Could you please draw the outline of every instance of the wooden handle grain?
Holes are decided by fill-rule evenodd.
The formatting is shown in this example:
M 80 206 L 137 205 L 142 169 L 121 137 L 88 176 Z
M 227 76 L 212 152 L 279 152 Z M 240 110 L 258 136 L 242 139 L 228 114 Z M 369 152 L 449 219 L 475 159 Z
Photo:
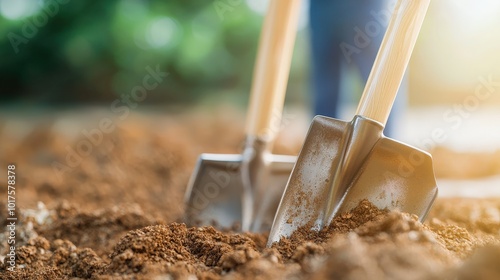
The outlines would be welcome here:
M 254 136 L 266 141 L 272 141 L 279 130 L 290 68 L 294 44 L 297 30 L 300 2 L 300 0 L 270 0 L 270 5 L 267 12 L 261 34 L 254 72 L 246 129 L 247 136 Z
M 385 34 L 367 82 L 360 102 L 358 106 L 356 114 L 375 120 L 381 123 L 385 126 L 387 120 L 412 52 L 430 2 L 430 0 L 399 0 L 392 15 L 388 28 Z

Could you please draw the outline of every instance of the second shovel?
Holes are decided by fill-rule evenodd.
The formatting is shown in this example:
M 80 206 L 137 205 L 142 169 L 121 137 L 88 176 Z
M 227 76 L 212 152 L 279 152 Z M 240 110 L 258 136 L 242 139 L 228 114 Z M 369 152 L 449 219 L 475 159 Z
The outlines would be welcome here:
M 240 223 L 242 231 L 266 231 L 270 229 L 275 212 L 296 158 L 295 156 L 275 155 L 271 153 L 272 145 L 280 124 L 296 32 L 300 0 L 271 0 L 262 30 L 254 73 L 246 130 L 246 144 L 242 154 L 202 154 L 189 182 L 185 198 L 187 219 L 188 224 L 205 225 L 216 225 L 222 228 L 228 228 Z

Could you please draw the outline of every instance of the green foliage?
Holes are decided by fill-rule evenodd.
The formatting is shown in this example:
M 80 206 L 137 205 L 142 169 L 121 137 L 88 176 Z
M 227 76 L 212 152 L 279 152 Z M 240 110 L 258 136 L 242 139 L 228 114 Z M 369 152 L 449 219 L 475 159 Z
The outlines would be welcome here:
M 214 95 L 230 92 L 246 102 L 252 74 L 258 38 L 263 17 L 248 8 L 245 2 L 220 0 L 210 1 L 110 0 L 106 1 L 48 0 L 32 15 L 13 19 L 6 17 L 5 11 L 0 10 L 0 100 L 43 104 L 97 102 L 108 102 L 124 94 L 130 94 L 132 87 L 142 84 L 142 79 L 147 73 L 145 67 L 159 65 L 162 70 L 169 73 L 169 77 L 156 88 L 146 102 L 183 103 L 206 99 L 208 95 Z M 221 14 L 215 6 L 216 1 L 226 3 L 231 9 Z M 303 76 L 305 68 L 294 66 L 295 75 Z M 42 24 L 45 16 L 47 22 Z M 305 64 L 302 58 L 301 65 Z

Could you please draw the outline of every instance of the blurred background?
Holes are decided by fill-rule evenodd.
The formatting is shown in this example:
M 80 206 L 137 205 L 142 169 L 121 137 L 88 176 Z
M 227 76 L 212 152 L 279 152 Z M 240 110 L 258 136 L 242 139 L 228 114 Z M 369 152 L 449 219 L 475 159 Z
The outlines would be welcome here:
M 128 94 L 134 86 L 141 82 L 147 66 L 154 68 L 159 64 L 161 70 L 169 73 L 168 81 L 160 84 L 143 103 L 148 104 L 190 104 L 216 100 L 222 102 L 246 103 L 251 80 L 258 39 L 267 3 L 263 1 L 221 1 L 222 7 L 216 7 L 217 1 L 171 1 L 141 0 L 79 1 L 51 1 L 29 0 L 0 0 L 0 87 L 2 102 L 27 105 L 49 105 L 68 104 L 79 105 L 111 102 L 122 94 Z M 307 85 L 307 44 L 304 30 L 306 23 L 304 17 L 299 42 L 296 47 L 296 57 L 290 85 L 292 101 L 304 96 Z M 55 3 L 56 10 L 48 5 Z
M 184 214 L 183 195 L 200 153 L 241 153 L 243 147 L 245 118 L 259 36 L 269 0 L 0 0 L 0 186 L 7 186 L 6 165 L 14 163 L 17 167 L 17 208 L 28 210 L 43 222 L 52 223 L 52 208 L 60 216 L 47 231 L 29 222 L 19 234 L 29 231 L 53 241 L 52 237 L 71 240 L 76 246 L 103 252 L 115 244 L 128 230 L 153 224 L 147 217 L 155 217 L 155 221 L 180 221 Z M 500 0 L 432 0 L 408 68 L 409 92 L 394 134 L 396 139 L 431 152 L 441 197 L 500 197 Z M 277 154 L 298 154 L 312 118 L 311 52 L 308 1 L 353 1 L 349 0 L 302 0 L 303 4 L 287 90 L 286 104 L 281 128 L 273 150 Z M 449 216 L 458 222 L 475 221 L 480 229 L 493 227 L 498 233 L 500 210 L 479 200 L 470 202 L 471 211 L 459 202 L 455 208 L 439 208 L 435 211 L 455 211 Z M 350 69 L 344 71 L 341 89 L 347 97 L 341 111 L 344 120 L 351 120 L 364 86 L 358 73 Z M 128 104 L 127 100 L 138 86 L 143 86 L 146 75 L 152 76 L 151 83 L 142 101 Z M 460 238 L 468 240 L 464 248 L 471 248 L 476 237 L 460 231 Z M 351 32 L 349 45 L 356 36 L 355 27 L 366 31 L 366 25 L 341 27 Z M 6 221 L 6 195 L 0 202 L 0 221 Z M 111 255 L 100 255 L 106 262 Z M 2 238 L 0 230 L 0 260 Z
M 67 0 L 0 0 L 0 87 L 2 103 L 45 105 L 99 103 L 108 102 L 129 91 L 142 77 L 146 66 L 160 64 L 161 69 L 170 74 L 169 81 L 160 85 L 146 102 L 154 103 L 158 102 L 186 104 L 214 99 L 246 103 L 260 29 L 267 4 L 265 0 L 166 1 L 150 0 L 71 1 Z M 441 0 L 432 2 L 411 63 L 410 82 L 411 88 L 409 101 L 411 105 L 447 104 L 460 101 L 473 91 L 478 82 L 478 76 L 500 75 L 500 39 L 499 35 L 500 17 L 500 2 L 493 0 Z M 288 101 L 302 104 L 308 101 L 308 61 L 307 0 L 304 5 L 290 79 Z M 500 103 L 500 95 L 496 95 L 489 103 Z
M 130 94 L 134 87 L 141 84 L 149 69 L 158 68 L 169 76 L 151 91 L 139 107 L 154 105 L 167 112 L 183 111 L 187 108 L 212 107 L 227 103 L 243 113 L 247 104 L 258 39 L 268 0 L 227 0 L 199 1 L 121 0 L 97 1 L 63 0 L 0 0 L 0 111 L 30 112 L 44 108 L 50 111 L 60 108 L 95 106 L 109 107 L 112 102 Z M 408 108 L 398 130 L 399 139 L 427 150 L 441 145 L 456 150 L 489 152 L 500 148 L 500 110 L 500 14 L 500 0 L 440 0 L 432 1 L 409 66 L 409 85 Z M 309 50 L 308 1 L 304 0 L 287 93 L 287 108 L 295 108 L 300 124 L 306 128 L 311 116 L 310 55 Z M 364 85 L 356 78 L 356 73 L 346 73 L 349 77 L 342 87 L 343 91 L 361 93 Z M 350 118 L 358 99 L 354 98 L 345 111 L 346 119 Z M 489 95 L 481 100 L 477 98 L 478 88 Z M 443 131 L 445 137 L 433 137 Z M 465 112 L 459 112 L 457 108 L 466 108 Z M 9 116 L 0 114 L 3 119 Z
M 214 100 L 244 105 L 247 101 L 259 33 L 267 4 L 266 0 L 163 1 L 149 0 L 74 1 L 68 0 L 0 0 L 0 87 L 2 104 L 17 105 L 67 105 L 102 104 L 130 91 L 144 76 L 145 67 L 158 65 L 171 76 L 163 83 L 144 102 L 152 104 L 192 104 Z M 441 0 L 432 2 L 413 56 L 410 69 L 410 105 L 449 104 L 462 101 L 477 85 L 479 76 L 500 75 L 500 2 L 495 0 Z M 289 85 L 288 102 L 307 106 L 309 101 L 309 41 L 307 12 L 308 0 L 304 2 Z M 489 99 L 487 103 L 500 103 L 500 93 Z M 346 85 L 347 90 L 362 90 L 362 85 Z

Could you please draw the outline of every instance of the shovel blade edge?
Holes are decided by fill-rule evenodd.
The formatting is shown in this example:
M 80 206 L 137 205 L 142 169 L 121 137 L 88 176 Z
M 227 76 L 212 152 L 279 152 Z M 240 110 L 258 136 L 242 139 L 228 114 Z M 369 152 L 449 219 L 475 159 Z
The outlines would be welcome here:
M 341 153 L 341 142 L 344 131 L 348 128 L 349 122 L 339 120 L 321 116 L 316 116 L 312 121 L 303 145 L 291 174 L 274 219 L 269 237 L 268 245 L 278 241 L 283 236 L 288 237 L 298 228 L 322 218 L 322 213 L 325 206 L 329 191 L 330 184 Z
M 376 144 L 350 187 L 340 208 L 340 212 L 345 212 L 354 208 L 361 200 L 366 199 L 379 208 L 383 209 L 386 208 L 390 210 L 397 209 L 400 211 L 417 215 L 422 222 L 425 219 L 438 193 L 438 189 L 434 173 L 432 159 L 431 155 L 421 150 L 386 137 L 382 137 Z
M 190 225 L 202 226 L 211 225 L 221 229 L 236 229 L 234 225 L 241 225 L 243 217 L 243 199 L 245 192 L 241 169 L 243 165 L 243 156 L 238 154 L 202 154 L 199 158 L 196 166 L 188 184 L 185 196 L 186 213 L 185 220 Z M 251 226 L 251 231 L 262 232 L 270 229 L 284 189 L 296 160 L 295 156 L 267 154 L 266 158 L 267 162 L 266 167 L 269 172 L 268 180 L 265 187 L 254 190 L 254 207 L 253 220 Z M 266 193 L 257 193 L 261 190 Z

